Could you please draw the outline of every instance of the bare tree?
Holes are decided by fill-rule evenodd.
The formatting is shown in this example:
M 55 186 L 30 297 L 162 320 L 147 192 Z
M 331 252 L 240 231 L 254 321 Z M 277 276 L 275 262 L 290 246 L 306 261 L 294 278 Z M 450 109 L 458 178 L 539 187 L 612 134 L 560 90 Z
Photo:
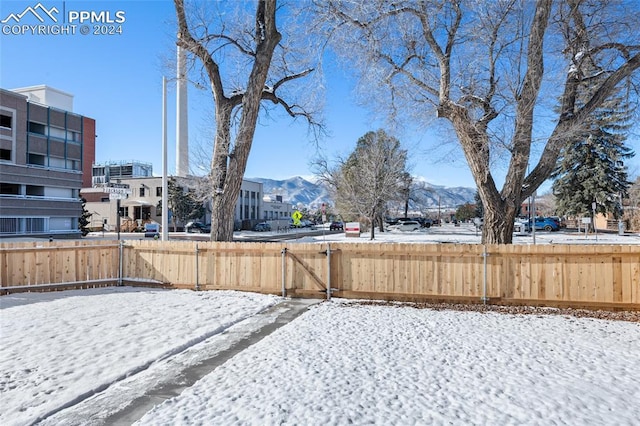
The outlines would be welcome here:
M 193 9 L 190 14 L 185 8 L 184 0 L 174 0 L 178 26 L 178 45 L 190 52 L 201 62 L 206 83 L 211 93 L 215 107 L 215 137 L 209 177 L 212 212 L 212 224 L 211 239 L 215 241 L 232 241 L 234 211 L 252 144 L 263 101 L 281 107 L 292 117 L 303 117 L 316 126 L 312 112 L 301 103 L 285 100 L 287 83 L 310 75 L 314 68 L 300 65 L 304 54 L 295 51 L 283 49 L 283 37 L 276 23 L 277 8 L 275 0 L 257 0 L 252 24 L 246 17 L 251 16 L 247 6 L 251 3 L 206 2 L 201 9 Z M 203 13 L 218 8 L 225 8 L 213 17 L 205 17 Z M 236 5 L 239 9 L 233 13 Z
M 360 138 L 354 151 L 345 159 L 338 159 L 336 165 L 332 167 L 322 160 L 316 163 L 318 176 L 333 189 L 336 203 L 341 211 L 348 215 L 362 216 L 370 221 L 370 238 L 375 239 L 375 223 L 379 222 L 387 202 L 392 199 L 398 199 L 398 195 L 406 184 L 406 173 L 407 151 L 402 149 L 398 140 L 388 135 L 382 129 L 375 132 L 369 132 Z
M 472 173 L 485 209 L 482 243 L 511 243 L 515 217 L 522 201 L 532 194 L 553 172 L 561 150 L 572 137 L 583 131 L 590 115 L 625 82 L 632 88 L 640 63 L 639 10 L 628 2 L 611 0 L 500 0 L 481 2 L 458 0 L 373 0 L 366 2 L 331 0 L 319 0 L 317 11 L 325 17 L 334 36 L 336 49 L 362 70 L 361 86 L 375 100 L 387 99 L 386 108 L 394 117 L 403 114 L 418 119 L 431 111 L 451 124 Z M 492 167 L 496 159 L 509 159 L 502 189 L 498 188 Z M 580 88 L 595 84 L 590 97 L 580 103 L 576 95 Z M 555 114 L 552 103 L 561 98 L 561 105 Z M 605 78 L 595 80 L 594 73 Z

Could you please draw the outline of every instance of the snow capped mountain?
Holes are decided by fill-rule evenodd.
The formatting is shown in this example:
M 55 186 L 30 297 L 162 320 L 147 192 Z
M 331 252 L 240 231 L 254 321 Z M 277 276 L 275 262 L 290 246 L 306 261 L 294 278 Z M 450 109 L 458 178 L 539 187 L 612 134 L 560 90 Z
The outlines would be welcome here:
M 318 208 L 324 203 L 333 204 L 328 190 L 324 185 L 314 183 L 299 176 L 283 180 L 276 180 L 265 178 L 248 178 L 248 180 L 263 183 L 264 195 L 281 195 L 284 201 L 296 205 L 300 204 L 313 210 Z M 474 203 L 475 189 L 466 187 L 450 187 L 431 185 L 422 181 L 414 190 L 415 201 L 411 202 L 411 208 L 417 210 L 431 209 L 440 207 L 444 209 L 454 209 L 461 204 Z
M 327 189 L 324 185 L 313 183 L 299 176 L 283 180 L 276 180 L 264 178 L 250 178 L 247 180 L 263 183 L 264 195 L 278 195 L 282 196 L 283 201 L 296 205 L 300 204 L 311 209 L 316 209 L 320 207 L 322 203 L 332 203 L 331 198 Z
M 465 203 L 475 203 L 475 197 L 476 189 L 467 187 L 450 187 L 431 185 L 427 183 L 424 187 L 419 187 L 414 190 L 416 193 L 416 199 L 415 206 L 419 208 L 436 208 L 439 206 L 443 208 L 453 209 Z

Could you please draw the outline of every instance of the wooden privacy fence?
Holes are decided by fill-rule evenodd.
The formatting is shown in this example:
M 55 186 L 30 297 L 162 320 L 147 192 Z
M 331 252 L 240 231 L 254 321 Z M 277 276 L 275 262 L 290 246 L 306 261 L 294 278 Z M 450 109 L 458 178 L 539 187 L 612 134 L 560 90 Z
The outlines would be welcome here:
M 311 297 L 333 296 L 355 298 L 476 302 L 562 306 L 640 309 L 640 247 L 616 245 L 488 245 L 372 243 L 233 243 L 133 240 L 120 245 L 116 242 L 75 244 L 62 242 L 50 243 L 0 245 L 3 269 L 0 282 L 3 292 L 13 287 L 85 281 L 132 284 L 160 284 L 172 287 L 201 290 L 226 289 Z
M 118 283 L 119 260 L 119 245 L 117 241 L 87 241 L 73 241 L 6 243 L 0 244 L 0 287 L 3 293 L 11 291 L 17 291 L 35 289 L 44 290 L 58 288 L 75 288 L 114 285 Z

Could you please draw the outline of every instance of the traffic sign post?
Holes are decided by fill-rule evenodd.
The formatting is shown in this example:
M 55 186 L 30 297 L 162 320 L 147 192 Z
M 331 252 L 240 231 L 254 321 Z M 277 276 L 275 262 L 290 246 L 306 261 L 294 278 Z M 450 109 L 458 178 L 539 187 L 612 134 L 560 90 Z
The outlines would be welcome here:
M 303 215 L 302 214 L 300 211 L 297 210 L 293 212 L 291 216 L 292 217 L 294 226 L 296 226 L 296 227 L 300 225 L 300 220 L 301 220 Z
M 116 200 L 117 218 L 116 228 L 117 230 L 117 237 L 120 241 L 120 230 L 121 206 L 120 204 L 121 200 L 126 199 L 132 192 L 130 188 L 129 184 L 123 184 L 119 183 L 109 183 L 108 186 L 104 187 L 103 190 L 105 193 L 109 193 L 109 200 Z

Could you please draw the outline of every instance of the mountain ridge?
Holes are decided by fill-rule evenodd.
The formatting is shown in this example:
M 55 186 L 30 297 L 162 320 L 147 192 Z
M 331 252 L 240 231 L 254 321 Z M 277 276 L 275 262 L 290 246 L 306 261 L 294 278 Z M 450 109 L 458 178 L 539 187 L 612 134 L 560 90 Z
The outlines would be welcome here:
M 265 178 L 247 178 L 247 180 L 263 184 L 264 195 L 272 196 L 277 195 L 282 196 L 283 201 L 290 203 L 296 206 L 305 207 L 313 210 L 318 208 L 324 203 L 333 204 L 329 190 L 324 185 L 312 182 L 300 176 L 294 176 L 288 179 L 280 180 Z M 410 202 L 410 209 L 414 210 L 445 209 L 454 209 L 463 204 L 475 202 L 476 189 L 465 187 L 449 187 L 430 184 L 424 181 L 414 187 L 415 200 Z

